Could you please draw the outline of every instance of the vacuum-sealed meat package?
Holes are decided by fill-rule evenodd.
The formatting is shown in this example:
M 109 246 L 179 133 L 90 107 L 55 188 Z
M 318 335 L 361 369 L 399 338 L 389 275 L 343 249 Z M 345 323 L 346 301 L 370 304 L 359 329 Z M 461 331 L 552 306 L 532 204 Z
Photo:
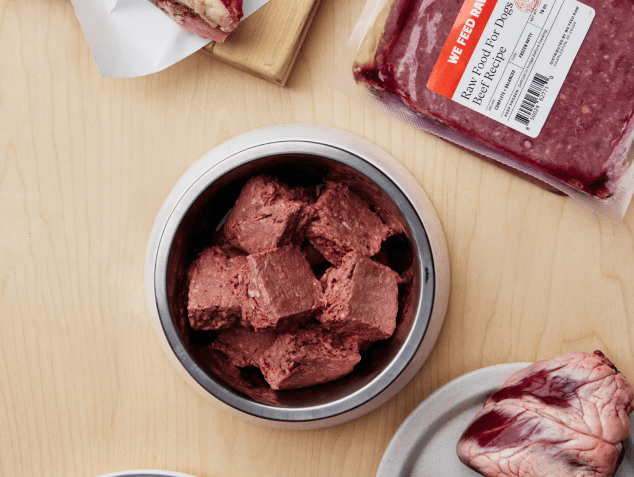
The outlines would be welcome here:
M 634 2 L 627 0 L 368 0 L 335 74 L 335 88 L 373 108 L 530 175 L 566 193 L 597 212 L 614 220 L 621 220 L 634 193 L 634 168 L 630 167 L 634 154 L 630 152 L 634 134 Z

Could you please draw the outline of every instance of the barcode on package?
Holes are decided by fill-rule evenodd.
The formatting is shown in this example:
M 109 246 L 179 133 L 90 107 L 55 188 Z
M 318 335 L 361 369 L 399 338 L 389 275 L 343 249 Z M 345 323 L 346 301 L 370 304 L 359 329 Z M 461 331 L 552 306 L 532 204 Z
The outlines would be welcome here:
M 543 128 L 595 16 L 595 10 L 577 0 L 461 0 L 462 6 L 427 83 L 429 89 L 529 137 L 537 138 Z
M 539 101 L 542 93 L 549 80 L 549 78 L 543 75 L 536 73 L 532 80 L 528 90 L 521 105 L 515 117 L 516 121 L 521 123 L 525 126 L 528 126 L 535 108 Z

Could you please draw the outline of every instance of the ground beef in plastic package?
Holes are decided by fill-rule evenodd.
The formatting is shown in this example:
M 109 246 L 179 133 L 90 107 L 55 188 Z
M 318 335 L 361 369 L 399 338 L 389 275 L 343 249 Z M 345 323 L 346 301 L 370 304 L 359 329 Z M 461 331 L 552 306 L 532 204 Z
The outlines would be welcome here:
M 353 68 L 355 81 L 364 84 L 377 94 L 398 97 L 410 110 L 437 121 L 514 159 L 601 199 L 609 197 L 617 191 L 617 182 L 628 165 L 627 155 L 634 130 L 634 4 L 631 0 L 582 0 L 585 4 L 595 9 L 596 15 L 585 38 L 540 134 L 535 138 L 531 138 L 496 121 L 488 118 L 428 89 L 427 83 L 445 42 L 463 4 L 463 0 L 389 0 L 383 14 L 379 15 L 376 25 L 367 35 Z

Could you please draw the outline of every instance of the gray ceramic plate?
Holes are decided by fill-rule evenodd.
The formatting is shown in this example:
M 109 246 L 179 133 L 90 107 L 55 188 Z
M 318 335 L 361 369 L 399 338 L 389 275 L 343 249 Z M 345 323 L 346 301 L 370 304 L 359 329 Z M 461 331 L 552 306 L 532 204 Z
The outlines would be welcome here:
M 459 460 L 455 450 L 457 442 L 462 433 L 490 395 L 498 389 L 513 374 L 532 363 L 510 363 L 481 369 L 465 375 L 440 388 L 414 410 L 399 428 L 385 451 L 377 473 L 377 477 L 417 476 L 470 477 L 479 477 L 477 473 L 463 465 Z M 634 477 L 634 423 L 631 423 L 631 436 L 625 442 L 627 452 L 624 460 L 615 477 Z

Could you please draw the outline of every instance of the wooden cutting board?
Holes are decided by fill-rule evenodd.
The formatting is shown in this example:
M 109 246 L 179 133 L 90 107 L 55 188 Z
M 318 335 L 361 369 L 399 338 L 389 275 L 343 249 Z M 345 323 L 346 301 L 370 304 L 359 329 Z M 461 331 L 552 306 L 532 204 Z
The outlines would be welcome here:
M 213 42 L 206 46 L 203 51 L 224 62 L 276 84 L 285 85 L 293 65 L 320 4 L 322 0 L 272 0 L 241 23 L 233 34 L 222 44 Z

